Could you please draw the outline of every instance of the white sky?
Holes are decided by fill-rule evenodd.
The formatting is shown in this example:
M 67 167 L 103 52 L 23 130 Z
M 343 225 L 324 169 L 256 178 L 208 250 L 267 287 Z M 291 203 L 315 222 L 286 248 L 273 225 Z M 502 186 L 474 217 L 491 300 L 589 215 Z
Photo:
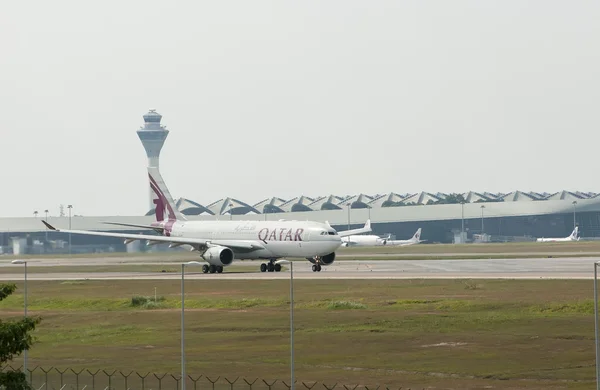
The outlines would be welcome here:
M 396 192 L 527 191 L 600 190 L 597 183 L 600 82 L 600 1 L 585 1 L 190 1 L 37 1 L 4 3 L 0 17 L 0 120 L 2 176 L 1 216 L 28 216 L 47 208 L 56 216 L 60 204 L 73 204 L 76 215 L 138 215 L 147 212 L 148 194 L 145 154 L 136 133 L 148 108 L 156 108 L 171 132 L 161 154 L 161 171 L 174 197 L 184 196 L 204 204 L 229 196 L 252 204 L 271 196 L 283 197 Z

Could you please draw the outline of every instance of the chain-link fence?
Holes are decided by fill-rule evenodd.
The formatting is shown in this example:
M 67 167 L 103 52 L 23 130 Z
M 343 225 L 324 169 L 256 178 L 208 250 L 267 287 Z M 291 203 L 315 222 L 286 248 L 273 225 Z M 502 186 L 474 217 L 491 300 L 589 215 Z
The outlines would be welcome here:
M 29 368 L 26 374 L 33 389 L 38 390 L 181 390 L 181 375 L 177 374 L 95 369 L 97 370 L 48 367 L 38 367 Z M 291 384 L 290 379 L 229 377 L 204 375 L 187 375 L 185 384 L 186 390 L 291 390 Z M 296 381 L 295 390 L 410 390 L 410 388 L 400 387 L 391 387 L 383 385 L 360 385 L 344 383 L 330 383 L 310 381 Z M 2 371 L 22 371 L 22 367 L 9 366 L 4 367 Z M 1 387 L 0 390 L 10 390 Z

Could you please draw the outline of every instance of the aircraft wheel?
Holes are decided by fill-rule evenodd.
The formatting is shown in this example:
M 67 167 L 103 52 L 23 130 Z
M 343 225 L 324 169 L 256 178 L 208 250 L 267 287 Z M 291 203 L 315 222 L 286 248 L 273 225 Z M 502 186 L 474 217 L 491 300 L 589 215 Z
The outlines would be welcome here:
M 312 270 L 313 272 L 317 272 L 318 268 L 317 269 L 317 265 L 313 264 L 312 266 Z
M 269 263 L 268 266 L 268 272 L 274 272 L 275 268 L 274 264 L 273 263 Z
M 267 265 L 264 263 L 262 263 L 260 267 L 260 271 L 262 272 L 266 272 L 267 268 Z
M 317 266 L 317 272 L 320 272 L 321 270 L 321 266 L 319 263 Z
M 223 272 L 223 268 L 222 266 L 218 266 L 217 269 L 217 273 L 221 273 Z
M 206 272 L 207 274 L 209 270 L 209 266 L 206 264 L 205 263 L 202 267 L 202 272 L 206 274 Z
M 209 270 L 211 274 L 216 272 L 216 266 L 214 265 L 210 265 Z
M 275 272 L 280 272 L 281 270 L 281 264 L 276 264 L 274 265 L 275 269 L 274 267 Z

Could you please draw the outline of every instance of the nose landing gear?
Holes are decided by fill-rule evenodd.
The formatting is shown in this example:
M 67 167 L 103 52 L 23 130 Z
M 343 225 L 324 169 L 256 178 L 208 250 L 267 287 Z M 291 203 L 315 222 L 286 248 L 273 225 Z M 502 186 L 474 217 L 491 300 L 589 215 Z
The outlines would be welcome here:
M 315 272 L 320 272 L 321 270 L 321 265 L 319 264 L 313 264 L 312 267 L 312 271 Z

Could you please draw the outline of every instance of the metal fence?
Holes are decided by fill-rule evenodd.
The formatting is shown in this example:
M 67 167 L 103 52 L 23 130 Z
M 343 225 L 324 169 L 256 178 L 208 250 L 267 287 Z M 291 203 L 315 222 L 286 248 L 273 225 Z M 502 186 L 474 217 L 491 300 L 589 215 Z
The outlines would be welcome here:
M 181 374 L 157 373 L 99 369 L 95 370 L 84 369 L 58 368 L 54 367 L 46 368 L 38 366 L 27 370 L 27 377 L 32 388 L 36 390 L 177 390 L 181 388 Z M 187 375 L 186 382 L 186 389 L 193 390 L 205 389 L 210 390 L 291 390 L 291 384 L 289 379 L 275 379 L 231 377 L 202 375 Z M 411 388 L 403 387 L 392 387 L 384 385 L 374 385 L 339 383 L 330 383 L 310 381 L 296 381 L 295 390 L 411 390 Z M 2 368 L 2 372 L 21 372 L 23 367 L 14 367 L 9 365 Z M 10 390 L 4 388 L 0 386 L 0 390 Z

